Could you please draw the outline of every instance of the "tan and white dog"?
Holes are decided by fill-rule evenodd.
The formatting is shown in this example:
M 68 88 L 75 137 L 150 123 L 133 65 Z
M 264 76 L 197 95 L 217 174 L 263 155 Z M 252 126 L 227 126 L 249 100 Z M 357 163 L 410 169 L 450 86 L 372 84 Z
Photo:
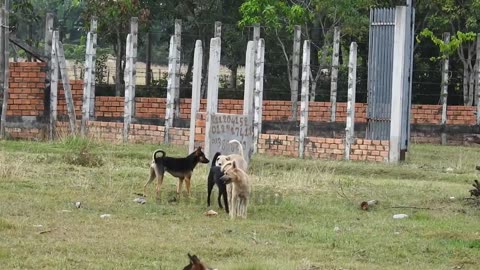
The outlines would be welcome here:
M 239 152 L 238 154 L 222 155 L 218 156 L 216 160 L 215 161 L 215 165 L 221 167 L 226 163 L 230 161 L 236 161 L 237 166 L 246 172 L 248 169 L 248 164 L 245 158 L 244 157 L 244 152 L 242 144 L 237 140 L 230 140 L 229 142 L 230 144 L 235 143 L 238 145 Z
M 230 140 L 229 142 L 230 144 L 235 143 L 238 145 L 239 153 L 237 154 L 223 155 L 219 155 L 215 161 L 215 165 L 221 167 L 223 172 L 225 173 L 225 170 L 229 168 L 233 161 L 234 163 L 235 161 L 236 166 L 246 173 L 248 170 L 248 164 L 245 158 L 244 157 L 244 150 L 242 144 L 237 140 Z M 232 203 L 232 185 L 227 185 L 227 192 L 228 202 L 230 206 Z
M 231 183 L 232 188 L 231 190 L 230 217 L 233 219 L 237 217 L 247 218 L 247 210 L 250 193 L 250 182 L 248 174 L 240 168 L 234 159 L 222 165 L 222 171 L 226 174 L 219 179 L 224 180 L 226 184 Z

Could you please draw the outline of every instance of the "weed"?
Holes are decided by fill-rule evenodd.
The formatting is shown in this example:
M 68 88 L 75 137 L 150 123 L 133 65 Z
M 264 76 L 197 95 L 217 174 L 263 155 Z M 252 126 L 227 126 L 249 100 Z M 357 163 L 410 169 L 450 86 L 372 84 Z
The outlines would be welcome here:
M 96 145 L 93 141 L 80 137 L 74 136 L 65 138 L 60 142 L 67 148 L 71 149 L 71 152 L 64 155 L 64 159 L 67 164 L 86 167 L 99 167 L 104 164 L 104 160 L 98 155 L 92 152 L 93 149 L 95 149 Z

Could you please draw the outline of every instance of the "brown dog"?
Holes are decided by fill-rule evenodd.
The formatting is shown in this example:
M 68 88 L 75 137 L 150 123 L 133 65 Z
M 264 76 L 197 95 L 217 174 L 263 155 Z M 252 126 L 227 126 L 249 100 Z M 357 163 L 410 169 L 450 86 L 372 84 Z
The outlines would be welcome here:
M 190 261 L 189 265 L 186 266 L 182 269 L 185 270 L 216 270 L 208 267 L 202 262 L 200 260 L 196 255 L 193 255 L 193 256 L 188 253 L 188 258 L 189 256 Z
M 173 176 L 178 178 L 179 180 L 177 187 L 177 195 L 179 195 L 181 191 L 184 180 L 185 180 L 188 196 L 191 192 L 191 177 L 194 169 L 198 163 L 209 163 L 209 160 L 205 156 L 200 147 L 198 147 L 195 151 L 186 157 L 182 158 L 168 157 L 165 156 L 165 152 L 161 150 L 156 150 L 153 154 L 152 162 L 150 166 L 150 175 L 148 180 L 144 186 L 144 195 L 146 195 L 146 189 L 147 185 L 157 178 L 157 183 L 156 190 L 158 196 L 162 184 L 165 171 L 169 172 Z M 158 157 L 155 155 L 162 152 L 162 156 Z
M 231 183 L 232 187 L 232 191 L 230 209 L 230 216 L 232 219 L 238 217 L 247 218 L 247 209 L 250 192 L 250 183 L 249 178 L 245 171 L 239 168 L 235 161 L 230 161 L 222 166 L 222 170 L 224 171 L 225 175 L 221 177 L 221 180 L 225 181 L 226 184 Z

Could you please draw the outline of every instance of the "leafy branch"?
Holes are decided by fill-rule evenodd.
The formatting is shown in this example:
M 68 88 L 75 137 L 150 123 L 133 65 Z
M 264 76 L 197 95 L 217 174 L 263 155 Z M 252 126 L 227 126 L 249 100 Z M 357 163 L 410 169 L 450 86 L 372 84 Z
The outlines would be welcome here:
M 451 36 L 450 42 L 446 43 L 442 39 L 437 37 L 429 28 L 425 28 L 417 35 L 416 39 L 417 43 L 421 43 L 421 38 L 428 38 L 439 48 L 441 56 L 439 57 L 432 57 L 431 60 L 433 61 L 443 59 L 455 53 L 460 48 L 463 43 L 468 42 L 474 41 L 476 37 L 476 33 L 472 32 L 465 32 L 457 31 L 455 35 Z

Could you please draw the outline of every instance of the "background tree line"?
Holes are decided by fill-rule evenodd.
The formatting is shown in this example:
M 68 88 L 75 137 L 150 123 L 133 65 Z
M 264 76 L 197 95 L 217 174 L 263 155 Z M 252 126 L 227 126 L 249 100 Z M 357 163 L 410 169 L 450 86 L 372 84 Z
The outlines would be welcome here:
M 351 41 L 358 42 L 358 102 L 366 101 L 369 22 L 370 8 L 392 7 L 405 4 L 405 0 L 207 0 L 188 0 L 182 1 L 162 0 L 16 0 L 11 3 L 11 19 L 17 35 L 35 47 L 42 47 L 45 14 L 50 11 L 55 15 L 56 25 L 65 44 L 72 44 L 70 55 L 81 63 L 84 59 L 85 34 L 88 30 L 91 16 L 97 16 L 100 54 L 110 55 L 116 59 L 115 81 L 118 95 L 123 91 L 123 74 L 126 37 L 129 31 L 129 19 L 134 16 L 139 18 L 139 61 L 145 60 L 145 49 L 148 38 L 153 47 L 152 62 L 164 65 L 167 61 L 168 40 L 173 31 L 175 19 L 182 19 L 182 62 L 186 68 L 182 78 L 181 96 L 189 96 L 195 39 L 202 40 L 204 48 L 204 64 L 206 73 L 209 41 L 213 36 L 214 21 L 222 21 L 222 63 L 228 70 L 229 75 L 224 78 L 223 91 L 240 96 L 243 89 L 239 69 L 244 64 L 246 44 L 252 37 L 252 25 L 258 22 L 261 26 L 261 34 L 266 43 L 265 94 L 268 99 L 290 99 L 293 27 L 300 24 L 302 31 L 302 40 L 309 39 L 312 43 L 312 76 L 316 83 L 315 100 L 329 101 L 329 74 L 323 71 L 330 69 L 334 27 L 338 26 L 341 30 L 341 61 L 339 87 L 339 101 L 346 98 L 346 75 L 348 59 L 348 48 Z M 449 104 L 459 104 L 474 105 L 475 90 L 478 83 L 475 75 L 476 61 L 476 33 L 480 31 L 478 23 L 480 16 L 480 0 L 430 0 L 426 1 L 413 1 L 416 9 L 415 21 L 416 39 L 415 45 L 413 102 L 437 104 L 440 98 L 441 62 L 444 57 L 450 56 L 450 67 Z M 443 44 L 441 38 L 443 32 L 450 32 L 455 43 Z M 165 85 L 158 82 L 150 82 L 160 87 Z

